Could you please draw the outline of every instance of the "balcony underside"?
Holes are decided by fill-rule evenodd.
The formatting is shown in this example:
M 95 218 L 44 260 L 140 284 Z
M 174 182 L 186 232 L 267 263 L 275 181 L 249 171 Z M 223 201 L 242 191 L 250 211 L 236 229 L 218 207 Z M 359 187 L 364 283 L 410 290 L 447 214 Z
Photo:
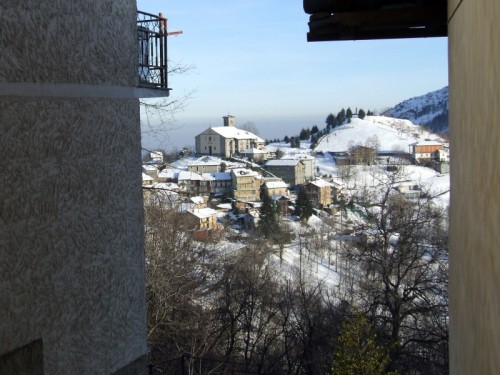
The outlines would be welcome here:
M 308 41 L 330 41 L 353 40 L 389 39 L 400 38 L 440 37 L 447 36 L 447 0 L 415 0 L 411 1 L 395 0 L 304 0 L 304 10 L 310 14 L 309 29 L 307 36 Z

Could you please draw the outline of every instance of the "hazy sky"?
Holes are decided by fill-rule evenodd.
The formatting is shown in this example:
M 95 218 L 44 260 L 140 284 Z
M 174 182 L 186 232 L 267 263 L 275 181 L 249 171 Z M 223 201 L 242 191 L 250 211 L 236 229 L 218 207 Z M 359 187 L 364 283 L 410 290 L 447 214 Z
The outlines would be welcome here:
M 224 1 L 179 0 L 175 1 L 155 0 L 137 0 L 138 9 L 155 14 L 162 12 L 168 19 L 169 31 L 183 30 L 182 36 L 169 37 L 168 56 L 172 63 L 195 66 L 188 74 L 169 77 L 169 86 L 173 89 L 170 97 L 174 99 L 192 91 L 191 98 L 182 112 L 177 113 L 169 131 L 155 134 L 159 147 L 166 148 L 194 144 L 194 136 L 210 126 L 222 126 L 222 116 L 229 114 L 236 116 L 237 125 L 254 122 L 262 138 L 274 138 L 297 134 L 302 127 L 323 126 L 327 115 L 331 112 L 335 113 L 343 107 L 370 109 L 376 111 L 392 106 L 405 99 L 439 89 L 448 85 L 447 38 L 437 38 L 375 41 L 331 42 L 307 43 L 308 15 L 304 13 L 301 0 L 246 0 Z M 145 141 L 153 142 L 151 136 L 144 136 Z M 158 122 L 153 118 L 149 118 L 152 123 Z

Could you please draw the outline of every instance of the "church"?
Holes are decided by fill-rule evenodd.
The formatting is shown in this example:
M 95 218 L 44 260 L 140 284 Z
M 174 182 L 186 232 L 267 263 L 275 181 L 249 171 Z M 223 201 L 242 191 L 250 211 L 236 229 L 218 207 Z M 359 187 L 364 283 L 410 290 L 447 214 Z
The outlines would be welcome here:
M 256 149 L 262 149 L 265 145 L 265 141 L 256 135 L 246 130 L 238 129 L 235 125 L 235 117 L 229 115 L 223 117 L 223 126 L 219 127 L 210 127 L 195 137 L 195 146 L 197 155 L 210 155 L 222 157 L 231 157 L 243 154 L 245 150 L 253 148 Z

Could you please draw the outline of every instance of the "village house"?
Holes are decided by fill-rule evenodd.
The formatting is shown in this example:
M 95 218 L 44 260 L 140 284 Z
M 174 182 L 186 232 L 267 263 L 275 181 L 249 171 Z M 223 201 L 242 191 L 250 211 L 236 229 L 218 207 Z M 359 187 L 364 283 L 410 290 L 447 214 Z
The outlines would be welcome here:
M 439 142 L 433 141 L 421 141 L 409 145 L 410 149 L 410 153 L 412 154 L 413 160 L 417 163 L 427 161 L 435 160 L 436 156 L 436 152 L 444 149 L 444 144 Z M 439 152 L 438 155 L 439 158 Z
M 149 175 L 143 172 L 142 175 L 142 186 L 152 186 L 154 182 L 154 178 Z
M 196 229 L 200 230 L 201 229 L 213 229 L 217 228 L 217 211 L 213 209 L 205 207 L 206 208 L 192 208 L 186 212 L 191 215 L 196 221 Z
M 245 202 L 258 201 L 260 200 L 260 195 L 261 175 L 258 173 L 249 169 L 239 168 L 233 169 L 231 171 L 233 194 L 233 199 Z
M 222 163 L 221 159 L 208 156 L 204 156 L 188 164 L 188 171 L 195 172 L 200 174 L 207 173 L 219 172 L 221 168 L 221 163 Z
M 288 216 L 290 198 L 285 195 L 276 194 L 271 196 L 271 199 L 275 202 L 276 206 L 276 213 L 277 213 L 279 217 L 284 217 Z
M 248 149 L 243 151 L 242 154 L 249 160 L 256 163 L 262 163 L 264 162 L 268 159 L 268 155 L 267 151 L 255 148 L 250 148 Z
M 154 182 L 158 181 L 159 171 L 157 167 L 154 165 L 144 164 L 143 163 L 142 168 L 143 173 L 144 173 L 152 178 Z
M 332 202 L 332 195 L 333 185 L 327 181 L 322 179 L 318 179 L 307 183 L 304 187 L 308 198 L 311 202 L 314 208 L 323 209 L 321 208 L 328 207 Z
M 275 178 L 269 179 L 270 178 L 265 178 L 262 186 L 265 193 L 270 196 L 277 195 L 282 195 L 287 196 L 289 192 L 288 191 L 288 184 L 286 184 L 283 180 Z
M 205 180 L 200 174 L 192 172 L 185 171 L 181 171 L 178 175 L 178 183 L 180 191 L 188 196 L 206 195 L 210 195 L 210 181 Z
M 166 168 L 159 172 L 158 177 L 158 182 L 162 183 L 166 183 L 171 182 L 176 183 L 178 182 L 178 178 L 179 172 L 180 171 L 168 168 L 169 169 Z
M 303 160 L 285 160 L 281 159 L 279 160 L 271 160 L 267 161 L 265 165 L 265 169 L 274 175 L 281 178 L 292 187 L 304 184 L 305 180 L 305 165 Z
M 304 165 L 304 181 L 310 181 L 315 178 L 316 168 L 316 158 L 308 154 L 298 153 L 296 154 L 290 154 L 285 156 L 280 160 L 300 160 Z
M 189 199 L 192 204 L 194 209 L 199 209 L 206 208 L 207 206 L 207 199 L 201 196 L 194 196 Z
M 195 138 L 195 145 L 196 153 L 200 155 L 213 155 L 221 157 L 230 157 L 237 155 L 250 148 L 262 149 L 265 145 L 265 141 L 253 133 L 240 129 L 235 126 L 235 117 L 229 115 L 223 117 L 224 121 L 224 126 L 220 127 L 211 127 L 199 134 Z
M 203 179 L 210 182 L 210 195 L 214 197 L 222 197 L 231 195 L 232 191 L 232 178 L 230 172 L 216 172 L 212 173 L 206 173 L 202 174 Z
M 163 162 L 164 158 L 163 153 L 160 149 L 159 151 L 154 151 L 150 152 L 150 156 L 151 162 L 155 163 L 159 163 Z

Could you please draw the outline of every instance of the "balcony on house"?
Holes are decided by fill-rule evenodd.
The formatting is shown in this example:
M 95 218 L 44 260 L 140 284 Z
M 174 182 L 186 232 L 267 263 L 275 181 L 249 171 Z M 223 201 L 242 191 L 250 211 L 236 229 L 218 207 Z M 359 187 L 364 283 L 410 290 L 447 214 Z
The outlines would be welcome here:
M 140 90 L 146 93 L 144 96 L 169 96 L 167 65 L 167 19 L 162 16 L 162 14 L 156 15 L 138 11 L 137 16 L 138 63 L 138 68 L 139 88 L 153 90 Z

